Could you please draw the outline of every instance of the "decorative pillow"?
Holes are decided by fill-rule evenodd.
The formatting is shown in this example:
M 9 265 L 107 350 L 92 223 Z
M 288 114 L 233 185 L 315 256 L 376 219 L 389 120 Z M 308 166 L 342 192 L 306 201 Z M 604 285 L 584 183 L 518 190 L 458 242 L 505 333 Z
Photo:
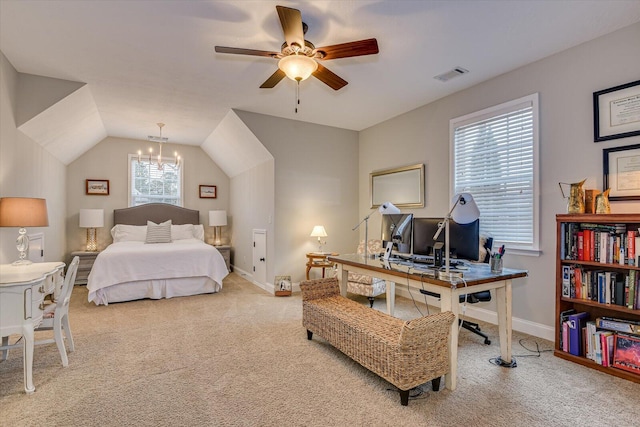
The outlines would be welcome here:
M 171 219 L 160 224 L 156 224 L 150 221 L 147 221 L 147 233 L 145 243 L 171 243 Z
M 114 243 L 121 242 L 132 241 L 145 242 L 147 233 L 147 226 L 138 226 L 118 224 L 111 229 L 111 234 L 113 238 Z
M 198 224 L 193 226 L 193 237 L 202 241 L 204 241 L 205 234 L 204 231 L 204 227 L 202 224 Z
M 194 239 L 194 228 L 193 224 L 189 224 L 175 225 L 171 224 L 171 240 L 173 241 L 177 240 L 190 239 Z

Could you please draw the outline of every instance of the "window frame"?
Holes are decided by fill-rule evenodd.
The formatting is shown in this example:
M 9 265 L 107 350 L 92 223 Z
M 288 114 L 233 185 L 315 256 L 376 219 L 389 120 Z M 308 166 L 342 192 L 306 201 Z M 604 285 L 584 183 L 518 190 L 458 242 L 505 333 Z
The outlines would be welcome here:
M 127 188 L 128 207 L 132 207 L 132 162 L 138 160 L 138 154 L 128 154 L 128 158 L 127 169 L 128 173 Z M 184 207 L 184 160 L 180 158 L 180 166 L 178 170 L 180 194 L 177 206 Z M 175 162 L 175 158 L 166 157 L 162 157 L 163 163 L 171 163 Z M 151 163 L 150 160 L 141 159 L 140 162 L 146 162 Z M 152 203 L 164 203 L 162 202 L 149 202 Z

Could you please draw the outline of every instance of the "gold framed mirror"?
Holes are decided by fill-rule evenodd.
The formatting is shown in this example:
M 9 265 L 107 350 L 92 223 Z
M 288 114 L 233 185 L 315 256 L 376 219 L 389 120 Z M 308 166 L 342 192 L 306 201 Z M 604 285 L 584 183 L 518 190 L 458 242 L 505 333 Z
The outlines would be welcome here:
M 398 207 L 413 208 L 424 207 L 424 164 L 413 165 L 390 169 L 370 172 L 370 199 L 371 209 L 376 208 L 385 202 L 390 202 Z

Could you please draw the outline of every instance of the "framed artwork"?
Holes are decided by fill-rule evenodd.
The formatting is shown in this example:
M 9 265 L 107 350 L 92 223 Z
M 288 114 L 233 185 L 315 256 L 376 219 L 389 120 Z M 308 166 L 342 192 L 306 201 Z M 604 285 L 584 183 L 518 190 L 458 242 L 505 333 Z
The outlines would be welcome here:
M 594 115 L 594 142 L 597 142 L 640 135 L 640 80 L 603 90 L 593 93 Z
M 640 200 L 640 144 L 604 149 L 603 152 L 603 167 L 604 189 L 610 188 L 609 200 Z
M 199 197 L 202 198 L 217 198 L 217 186 L 213 185 L 200 185 L 199 188 Z
M 86 195 L 109 195 L 109 180 L 86 179 Z
M 621 334 L 619 333 L 615 335 L 614 342 L 613 366 L 617 368 L 633 372 L 637 374 L 640 373 L 640 337 L 636 336 Z
M 274 286 L 275 288 L 275 296 L 290 296 L 292 293 L 292 289 L 291 276 L 287 276 L 281 275 L 283 276 L 275 276 Z

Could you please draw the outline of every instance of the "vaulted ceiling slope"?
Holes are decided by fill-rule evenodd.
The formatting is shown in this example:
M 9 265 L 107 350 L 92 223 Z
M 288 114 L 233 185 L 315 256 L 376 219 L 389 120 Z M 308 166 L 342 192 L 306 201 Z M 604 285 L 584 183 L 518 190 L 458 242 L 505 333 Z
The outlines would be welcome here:
M 27 105 L 19 118 L 21 129 L 66 164 L 106 136 L 143 139 L 157 131 L 156 122 L 166 123 L 163 134 L 175 143 L 210 146 L 222 132 L 216 128 L 227 119 L 232 129 L 234 118 L 225 119 L 233 109 L 355 130 L 360 130 L 481 82 L 579 44 L 640 21 L 640 0 L 563 0 L 411 1 L 407 0 L 383 1 L 273 1 L 269 0 L 223 1 L 150 1 L 0 0 L 0 50 L 22 76 L 25 84 L 20 92 L 35 103 Z M 259 85 L 276 70 L 277 63 L 273 58 L 218 54 L 213 51 L 216 44 L 278 52 L 284 40 L 275 5 L 299 9 L 308 28 L 305 37 L 319 47 L 376 37 L 380 54 L 326 61 L 322 64 L 350 83 L 336 92 L 312 77 L 300 84 L 301 105 L 295 114 L 295 83 L 287 79 L 272 89 L 259 89 Z M 444 83 L 432 78 L 460 65 L 471 72 Z M 47 95 L 36 96 L 28 91 L 45 84 L 57 88 Z

